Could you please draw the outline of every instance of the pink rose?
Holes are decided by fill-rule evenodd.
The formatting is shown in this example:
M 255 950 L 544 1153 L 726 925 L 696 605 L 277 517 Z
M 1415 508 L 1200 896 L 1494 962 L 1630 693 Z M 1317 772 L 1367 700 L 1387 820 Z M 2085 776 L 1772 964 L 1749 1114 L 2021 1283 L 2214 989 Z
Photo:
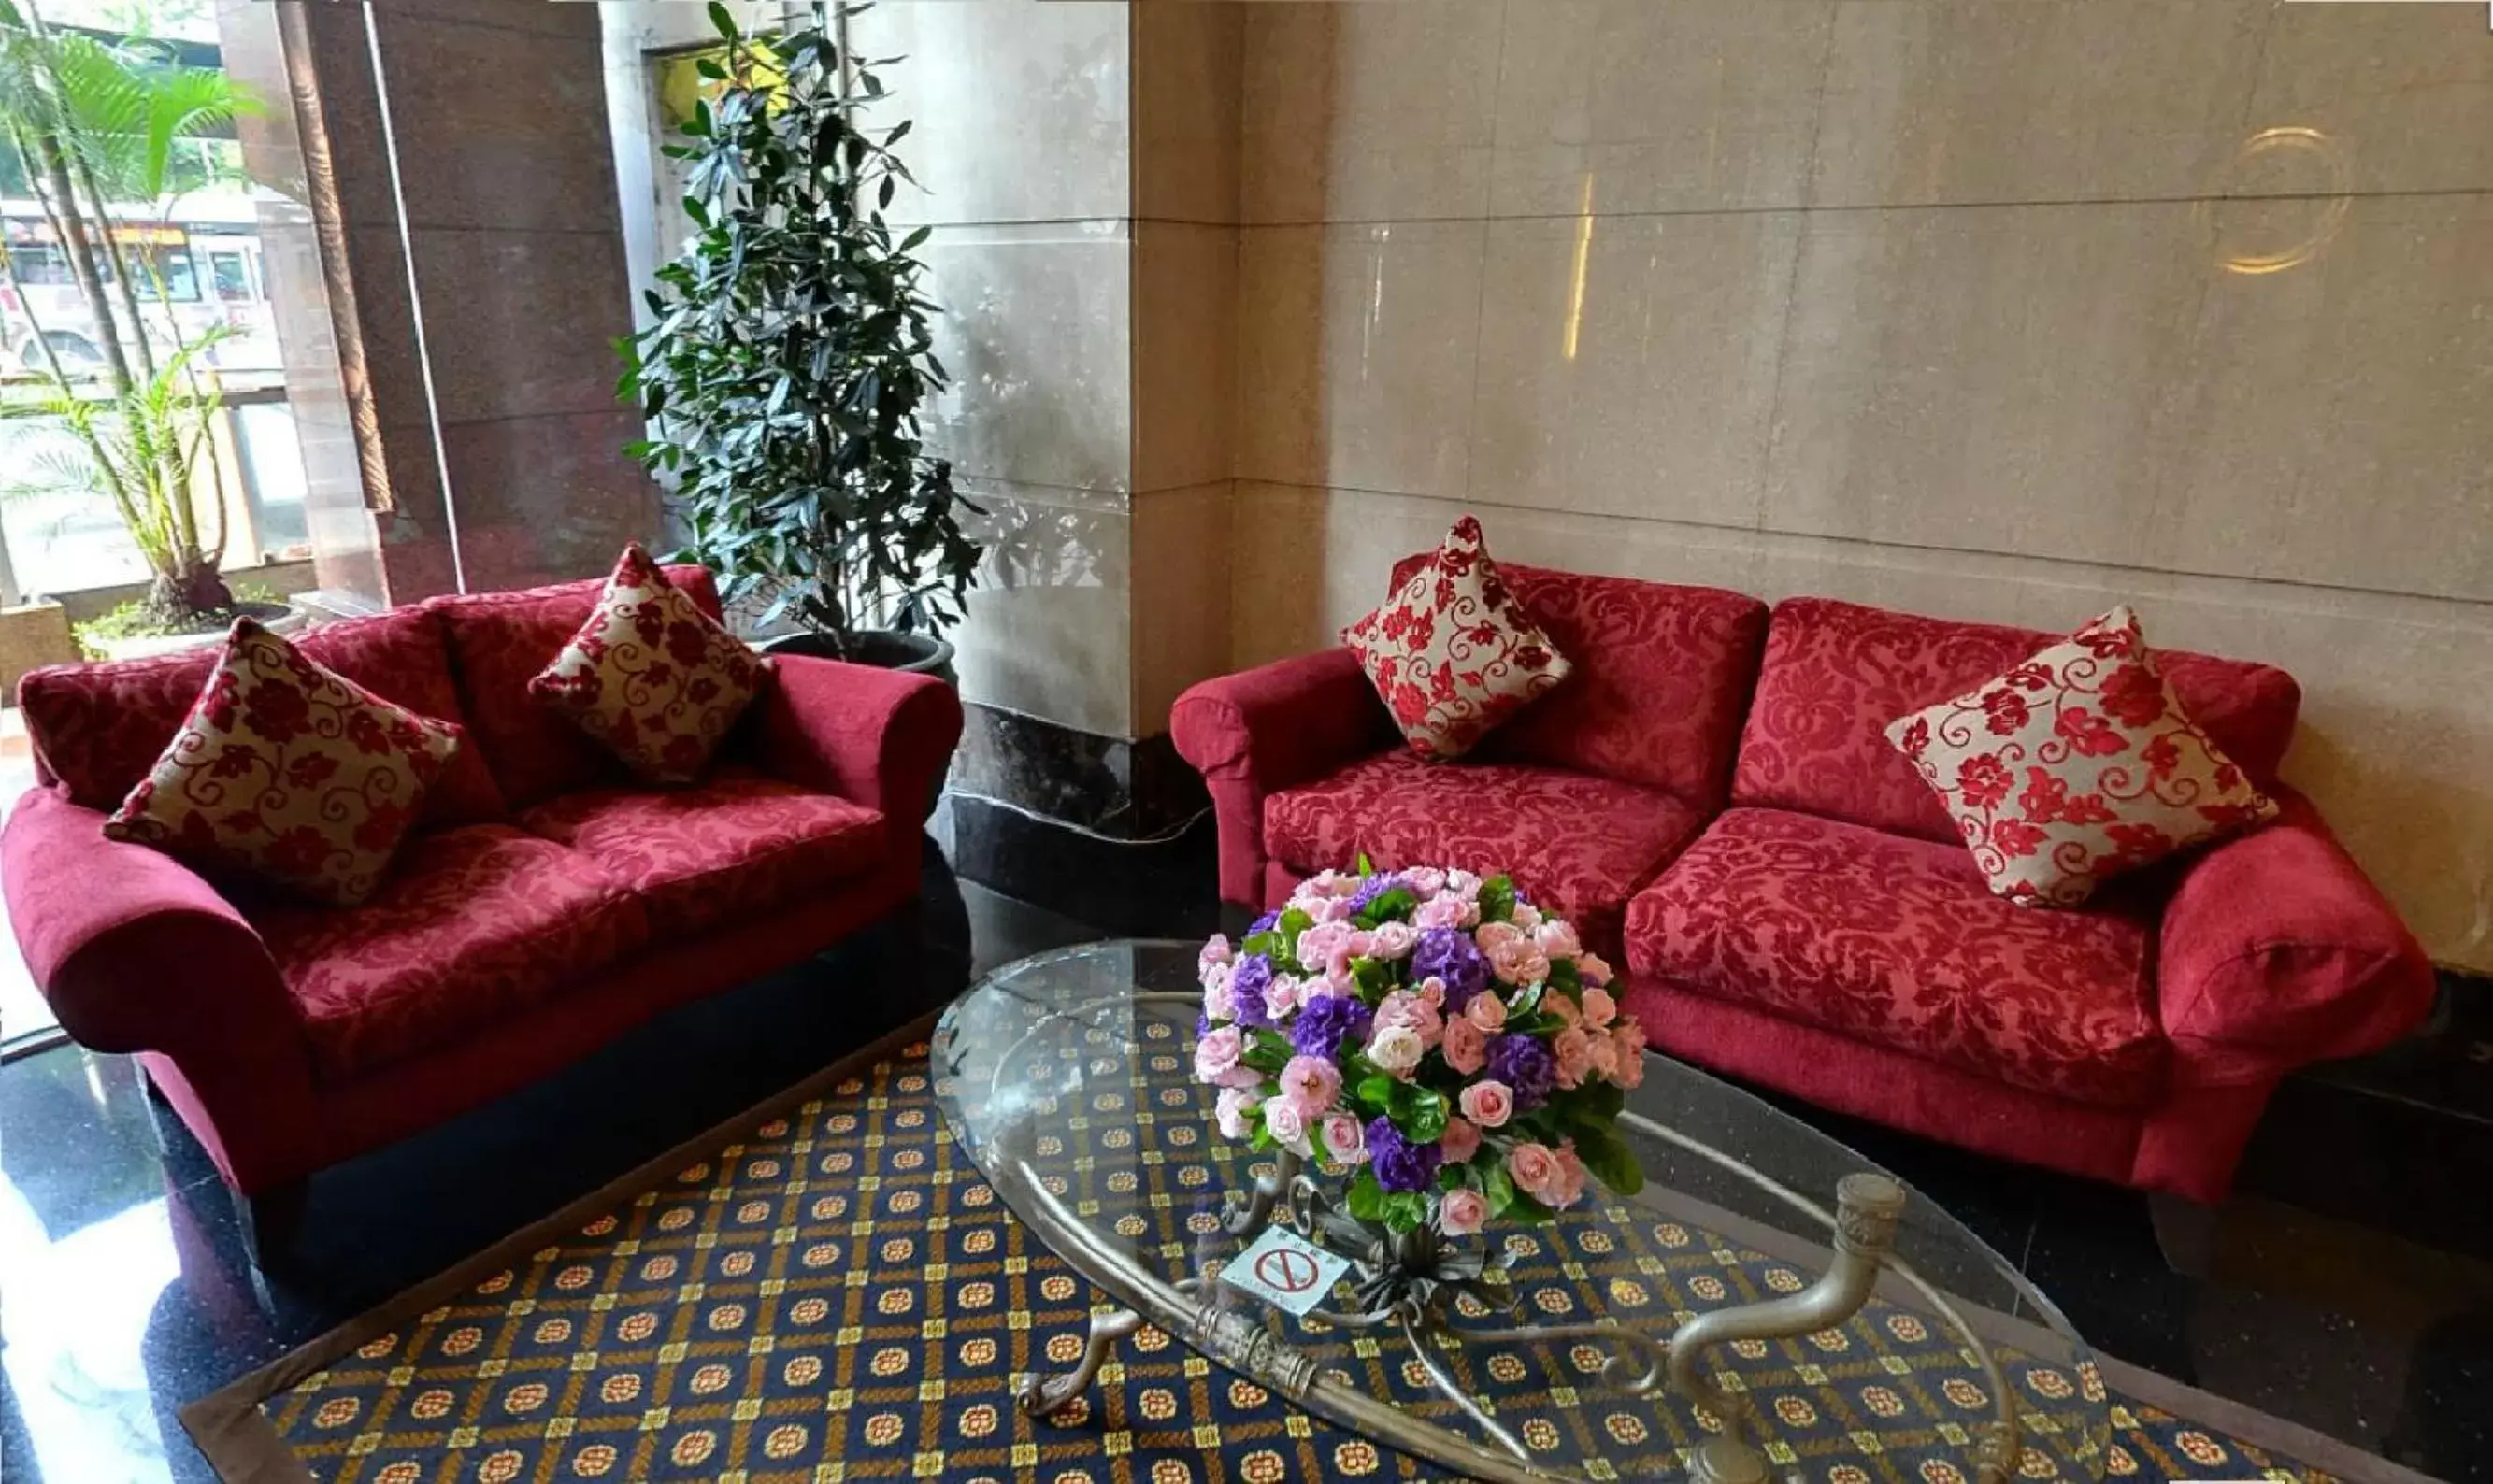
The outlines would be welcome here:
M 1577 963 L 1578 976 L 1583 984 L 1596 987 L 1606 986 L 1613 978 L 1610 966 L 1597 955 L 1586 953 L 1578 956 Z
M 1232 959 L 1231 945 L 1224 935 L 1215 934 L 1205 944 L 1198 954 L 1198 971 L 1216 964 L 1223 965 L 1230 963 Z
M 1331 973 L 1307 981 L 1307 992 L 1302 997 L 1302 1005 L 1307 999 L 1319 995 L 1334 997 L 1353 996 L 1356 993 L 1356 982 L 1346 970 L 1339 973 Z
M 1445 998 L 1446 989 L 1444 980 L 1438 976 L 1432 975 L 1421 981 L 1413 991 L 1433 1009 L 1442 1010 Z
M 1504 984 L 1527 985 L 1546 979 L 1549 970 L 1548 959 L 1528 939 L 1519 936 L 1487 952 L 1493 974 Z
M 1581 950 L 1580 942 L 1573 927 L 1562 919 L 1544 919 L 1534 931 L 1534 940 L 1544 953 L 1552 960 L 1576 957 Z
M 1526 935 L 1523 931 L 1511 923 L 1488 923 L 1481 926 L 1475 935 L 1478 946 L 1485 953 L 1493 953 L 1501 947 L 1525 940 Z
M 1375 1009 L 1374 1025 L 1379 1028 L 1391 1026 L 1406 1026 L 1418 1034 L 1424 1047 L 1436 1044 L 1442 1030 L 1442 1021 L 1438 1011 L 1418 994 L 1407 991 L 1397 991 L 1386 995 Z
M 1551 1047 L 1556 1068 L 1556 1080 L 1559 1087 L 1572 1089 L 1579 1085 L 1591 1068 L 1591 1035 L 1579 1026 L 1568 1026 L 1555 1037 Z
M 1354 928 L 1345 941 L 1345 955 L 1353 960 L 1371 957 L 1373 949 L 1373 935 L 1371 931 Z
M 1612 1028 L 1609 1039 L 1614 1055 L 1614 1065 L 1609 1077 L 1614 1083 L 1624 1089 L 1635 1089 L 1640 1085 L 1644 1075 L 1644 1037 L 1641 1027 L 1633 1022 L 1625 1022 Z
M 1450 1237 L 1472 1234 L 1482 1230 L 1488 1218 L 1488 1202 L 1481 1193 L 1467 1189 L 1457 1189 L 1444 1194 L 1440 1202 L 1438 1224 L 1441 1232 Z
M 1545 994 L 1541 1006 L 1542 1010 L 1556 1017 L 1565 1026 L 1575 1026 L 1580 1023 L 1582 1015 L 1579 1005 L 1565 994 L 1553 992 Z
M 1506 1167 L 1515 1186 L 1544 1204 L 1554 1205 L 1556 1197 L 1564 1191 L 1564 1170 L 1556 1151 L 1539 1143 L 1520 1143 L 1507 1153 Z
M 1484 1034 L 1495 1034 L 1502 1030 L 1507 1021 L 1508 1011 L 1503 999 L 1494 993 L 1482 993 L 1474 995 L 1465 1005 L 1461 1013 L 1463 1018 Z
M 1198 1080 L 1208 1083 L 1217 1083 L 1239 1066 L 1244 1048 L 1244 1034 L 1237 1025 L 1222 1025 L 1215 1028 L 1200 1039 L 1195 1052 L 1195 1072 Z
M 1265 1002 L 1268 1013 L 1276 1019 L 1293 1014 L 1304 1002 L 1306 982 L 1294 976 L 1277 973 L 1269 983 L 1265 993 Z
M 1615 1081 L 1617 1057 L 1614 1042 L 1607 1034 L 1595 1033 L 1587 1036 L 1588 1048 L 1588 1063 L 1587 1080 L 1598 1078 L 1607 1081 Z
M 1482 877 L 1473 873 L 1455 868 L 1447 873 L 1445 892 L 1465 901 L 1475 901 L 1484 883 Z
M 1459 1116 L 1449 1119 L 1440 1143 L 1441 1160 L 1447 1164 L 1466 1163 L 1476 1155 L 1483 1142 L 1483 1135 L 1478 1126 Z
M 1408 1080 L 1415 1071 L 1427 1048 L 1417 1031 L 1406 1025 L 1381 1025 L 1372 1032 L 1365 1053 L 1378 1068 L 1397 1078 Z
M 1347 900 L 1337 897 L 1325 897 L 1314 901 L 1306 909 L 1314 923 L 1318 925 L 1344 925 L 1353 913 Z
M 1307 1138 L 1307 1122 L 1300 1111 L 1284 1096 L 1275 1096 L 1267 1099 L 1262 1106 L 1265 1127 L 1278 1145 L 1304 1157 L 1312 1156 L 1312 1150 Z
M 1518 901 L 1511 907 L 1509 918 L 1517 927 L 1528 933 L 1535 932 L 1544 920 L 1542 913 L 1530 903 Z
M 1367 1160 L 1364 1126 L 1354 1114 L 1344 1112 L 1335 1112 L 1325 1117 L 1320 1128 L 1320 1138 L 1326 1152 L 1338 1163 L 1359 1164 Z
M 1447 879 L 1446 873 L 1435 868 L 1419 868 L 1402 873 L 1403 879 L 1417 897 L 1423 901 L 1433 898 L 1445 889 Z
M 1253 1093 L 1246 1089 L 1234 1087 L 1223 1087 L 1218 1094 L 1216 1107 L 1216 1121 L 1221 1136 L 1233 1140 L 1244 1140 L 1251 1135 L 1251 1125 L 1246 1115 L 1258 1101 Z
M 1300 965 L 1311 973 L 1327 973 L 1346 963 L 1348 956 L 1346 951 L 1351 930 L 1339 923 L 1320 923 L 1303 931 L 1297 941 L 1297 955 Z
M 1440 1051 L 1450 1068 L 1460 1075 L 1468 1076 L 1479 1071 L 1486 1064 L 1487 1035 L 1467 1018 L 1458 1017 L 1444 1024 Z
M 1333 1107 L 1338 1099 L 1341 1083 L 1339 1071 L 1329 1059 L 1305 1055 L 1291 1057 L 1284 1068 L 1280 1080 L 1281 1094 L 1307 1120 L 1312 1120 Z
M 1231 983 L 1232 971 L 1230 965 L 1218 965 L 1206 969 L 1204 983 L 1204 1014 L 1214 1021 L 1234 1020 L 1236 1007 Z
M 1593 987 L 1582 991 L 1581 1003 L 1584 1022 L 1595 1028 L 1607 1027 L 1615 1018 L 1617 1009 L 1615 999 L 1604 989 Z
M 1573 1140 L 1564 1142 L 1556 1153 L 1559 1172 L 1557 1182 L 1544 1201 L 1554 1208 L 1567 1208 L 1578 1202 L 1583 1197 L 1587 1172 L 1576 1152 Z
M 1416 943 L 1417 933 L 1410 924 L 1397 921 L 1380 924 L 1372 933 L 1368 956 L 1381 962 L 1394 962 L 1408 957 Z
M 1459 1094 L 1457 1104 L 1461 1115 L 1484 1130 L 1502 1127 L 1514 1113 L 1513 1091 L 1503 1083 L 1490 1079 L 1469 1084 Z
M 1424 904 L 1415 911 L 1413 921 L 1416 928 L 1423 930 L 1462 926 L 1466 905 L 1464 902 L 1450 895 L 1442 895 Z

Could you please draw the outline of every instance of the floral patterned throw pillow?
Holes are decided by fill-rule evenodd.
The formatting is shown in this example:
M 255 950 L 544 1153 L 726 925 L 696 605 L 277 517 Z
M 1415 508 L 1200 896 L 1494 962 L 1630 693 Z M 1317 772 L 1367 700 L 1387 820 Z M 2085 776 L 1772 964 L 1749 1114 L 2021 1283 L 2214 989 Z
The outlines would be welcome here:
M 2066 905 L 2082 903 L 2101 881 L 2198 844 L 2272 818 L 2277 808 L 2183 711 L 2145 641 L 2136 616 L 2125 607 L 2116 608 L 2006 672 L 1959 697 L 1899 719 L 1885 731 L 1888 740 L 1910 759 L 1940 798 L 1995 893 L 2022 902 Z
M 420 811 L 426 793 L 462 746 L 462 728 L 392 704 L 303 656 L 293 645 L 248 617 L 236 620 L 223 656 L 173 740 L 103 828 L 108 838 L 148 845 L 211 868 L 222 867 L 269 879 L 321 902 L 350 906 L 370 896 Z
M 1415 753 L 1427 759 L 1450 760 L 1468 751 L 1500 723 L 1559 683 L 1572 668 L 1509 592 L 1485 549 L 1482 528 L 1474 517 L 1458 519 L 1432 560 L 1418 569 L 1386 603 L 1341 632 Z
M 771 664 L 709 617 L 689 595 L 674 587 L 638 543 L 627 547 L 586 621 L 553 662 L 528 684 L 532 697 L 568 714 L 587 734 L 608 748 L 646 783 L 687 783 L 699 778 L 729 730 L 766 683 Z

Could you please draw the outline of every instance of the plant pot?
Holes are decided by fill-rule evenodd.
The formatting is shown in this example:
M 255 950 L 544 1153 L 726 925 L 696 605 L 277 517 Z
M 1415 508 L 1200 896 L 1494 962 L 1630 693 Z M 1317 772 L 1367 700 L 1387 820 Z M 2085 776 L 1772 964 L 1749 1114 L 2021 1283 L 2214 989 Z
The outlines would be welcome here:
M 952 664 L 955 648 L 948 642 L 929 636 L 886 630 L 868 630 L 856 633 L 852 652 L 844 658 L 825 638 L 806 631 L 762 640 L 757 647 L 766 654 L 785 654 L 838 660 L 911 673 L 930 674 L 957 690 L 959 679 Z M 948 766 L 935 778 L 924 806 L 923 818 L 931 818 L 941 801 Z
M 229 631 L 230 621 L 223 626 L 182 634 L 138 636 L 97 641 L 106 660 L 113 661 L 155 657 L 222 643 Z M 285 604 L 239 602 L 233 605 L 231 616 L 252 616 L 272 634 L 292 635 L 306 627 L 310 616 L 303 610 Z
M 906 672 L 931 674 L 957 689 L 958 677 L 952 664 L 955 648 L 946 641 L 929 636 L 886 630 L 867 630 L 856 633 L 853 653 L 843 657 L 824 637 L 804 631 L 763 640 L 758 647 L 766 653 L 783 653 L 835 659 Z

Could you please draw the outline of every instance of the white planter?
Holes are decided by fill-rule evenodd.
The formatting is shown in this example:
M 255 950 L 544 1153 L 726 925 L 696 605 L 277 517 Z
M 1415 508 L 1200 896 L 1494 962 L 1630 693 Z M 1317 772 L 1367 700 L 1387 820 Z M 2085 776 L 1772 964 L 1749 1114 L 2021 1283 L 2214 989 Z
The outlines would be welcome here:
M 114 661 L 148 658 L 219 644 L 227 631 L 220 629 L 181 635 L 144 636 L 98 642 L 105 660 Z M 236 608 L 258 619 L 270 632 L 288 636 L 307 627 L 308 613 L 285 605 L 242 603 Z

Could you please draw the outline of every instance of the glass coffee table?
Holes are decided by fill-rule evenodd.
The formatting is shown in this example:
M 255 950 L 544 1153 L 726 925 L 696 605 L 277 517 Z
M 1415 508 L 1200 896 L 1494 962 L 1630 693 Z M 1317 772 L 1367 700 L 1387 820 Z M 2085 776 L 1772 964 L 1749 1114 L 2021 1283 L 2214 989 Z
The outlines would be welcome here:
M 941 1110 L 960 1146 L 1025 1227 L 1115 1302 L 1094 1313 L 1086 1354 L 1066 1373 L 1019 1379 L 1025 1410 L 1052 1413 L 1090 1387 L 1122 1340 L 1151 1324 L 1237 1375 L 1376 1443 L 1493 1482 L 1681 1477 L 1739 1484 L 1779 1476 L 1845 1484 L 1999 1484 L 2008 1477 L 2099 1479 L 2105 1467 L 2110 1410 L 2092 1353 L 2046 1296 L 1967 1229 L 1860 1155 L 1738 1088 L 1657 1054 L 1619 1121 L 1648 1177 L 1634 1199 L 1601 1190 L 1547 1227 L 1494 1225 L 1485 1235 L 1489 1303 L 1465 1293 L 1428 1323 L 1354 1324 L 1347 1279 L 1336 1304 L 1300 1319 L 1220 1278 L 1224 1267 L 1288 1208 L 1293 1174 L 1323 1181 L 1322 1169 L 1286 1170 L 1217 1134 L 1212 1089 L 1195 1083 L 1196 944 L 1119 940 L 1027 959 L 994 972 L 946 1011 L 932 1048 Z

